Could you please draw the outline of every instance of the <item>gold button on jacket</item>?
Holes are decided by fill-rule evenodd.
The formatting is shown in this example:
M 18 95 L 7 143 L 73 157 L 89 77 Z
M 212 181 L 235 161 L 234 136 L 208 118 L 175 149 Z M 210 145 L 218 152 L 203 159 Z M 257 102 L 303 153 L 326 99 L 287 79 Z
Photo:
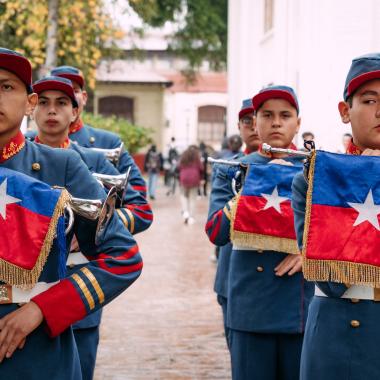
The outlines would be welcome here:
M 260 266 L 259 266 L 255 269 L 259 272 L 263 272 L 264 270 L 264 268 Z
M 350 323 L 352 327 L 356 328 L 360 326 L 360 322 L 357 320 L 352 320 Z

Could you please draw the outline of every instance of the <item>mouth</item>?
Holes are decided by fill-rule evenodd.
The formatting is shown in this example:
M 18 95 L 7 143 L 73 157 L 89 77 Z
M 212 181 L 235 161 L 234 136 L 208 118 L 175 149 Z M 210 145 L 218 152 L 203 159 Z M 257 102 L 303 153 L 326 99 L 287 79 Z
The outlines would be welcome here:
M 270 137 L 281 137 L 284 135 L 282 133 L 278 132 L 272 132 L 270 135 Z
M 53 119 L 48 119 L 46 122 L 47 125 L 50 126 L 54 126 L 58 124 L 58 121 Z

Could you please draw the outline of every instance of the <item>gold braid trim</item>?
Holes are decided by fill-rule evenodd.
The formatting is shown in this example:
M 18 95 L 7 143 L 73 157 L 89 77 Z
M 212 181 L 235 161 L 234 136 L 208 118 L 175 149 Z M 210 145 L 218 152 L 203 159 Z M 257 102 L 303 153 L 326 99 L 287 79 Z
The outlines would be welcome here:
M 310 281 L 322 281 L 324 282 L 329 281 L 354 285 L 361 285 L 370 286 L 376 288 L 380 288 L 380 267 L 367 264 L 365 264 L 333 260 L 306 259 L 304 256 L 303 265 L 303 273 L 305 278 Z
M 236 215 L 237 210 L 240 199 L 241 193 L 241 189 L 238 194 L 230 201 L 228 203 L 230 207 L 230 213 L 229 217 L 230 223 L 230 240 L 233 241 L 235 240 L 236 232 L 234 229 L 234 226 Z
M 250 233 L 238 231 L 234 231 L 234 237 L 230 239 L 234 245 L 255 249 L 267 250 L 271 250 L 291 254 L 299 254 L 299 250 L 295 239 L 284 238 L 271 236 L 260 234 Z
M 312 151 L 311 156 L 308 177 L 308 187 L 306 199 L 306 204 L 305 217 L 303 237 L 303 248 L 302 250 L 303 262 L 304 266 L 308 259 L 306 257 L 308 238 L 310 223 L 311 216 L 312 200 L 313 187 L 315 167 L 316 155 L 317 155 L 316 151 Z
M 50 252 L 54 239 L 56 235 L 57 225 L 59 217 L 63 215 L 64 209 L 71 197 L 67 190 L 63 189 L 57 203 L 52 217 L 49 226 L 43 245 L 34 267 L 30 270 L 21 267 L 8 262 L 6 260 L 0 259 L 0 280 L 7 284 L 19 287 L 25 289 L 30 289 L 36 284 Z

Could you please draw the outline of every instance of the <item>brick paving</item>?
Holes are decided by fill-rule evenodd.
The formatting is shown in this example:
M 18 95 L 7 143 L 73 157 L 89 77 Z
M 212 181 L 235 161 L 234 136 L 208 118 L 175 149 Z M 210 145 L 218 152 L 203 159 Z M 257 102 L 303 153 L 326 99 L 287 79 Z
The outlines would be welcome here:
M 207 208 L 207 202 L 204 198 L 197 201 L 196 224 L 189 226 L 183 225 L 180 213 L 180 205 L 178 197 L 166 197 L 160 188 L 157 200 L 153 202 L 155 220 L 150 229 L 144 233 L 136 236 L 144 259 L 144 267 L 142 275 L 132 287 L 104 309 L 95 380 L 131 380 L 216 379 L 221 380 L 230 379 L 230 365 L 223 332 L 221 311 L 212 288 L 215 274 L 215 265 L 209 259 L 212 248 L 206 237 L 203 229 Z

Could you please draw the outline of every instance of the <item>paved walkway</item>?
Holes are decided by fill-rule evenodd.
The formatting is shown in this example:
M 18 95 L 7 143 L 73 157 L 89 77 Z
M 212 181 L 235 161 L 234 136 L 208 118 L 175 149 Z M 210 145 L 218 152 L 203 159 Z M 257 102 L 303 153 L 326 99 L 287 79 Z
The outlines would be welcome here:
M 197 201 L 196 225 L 185 226 L 181 220 L 179 199 L 175 197 L 166 197 L 161 190 L 158 195 L 158 199 L 153 203 L 155 220 L 151 228 L 137 237 L 144 261 L 143 273 L 134 285 L 108 306 L 104 310 L 95 380 L 129 380 L 216 379 L 221 380 L 230 379 L 229 357 L 224 339 L 220 308 L 212 290 L 216 266 L 209 259 L 212 248 L 204 233 L 204 224 L 208 202 L 204 199 Z

